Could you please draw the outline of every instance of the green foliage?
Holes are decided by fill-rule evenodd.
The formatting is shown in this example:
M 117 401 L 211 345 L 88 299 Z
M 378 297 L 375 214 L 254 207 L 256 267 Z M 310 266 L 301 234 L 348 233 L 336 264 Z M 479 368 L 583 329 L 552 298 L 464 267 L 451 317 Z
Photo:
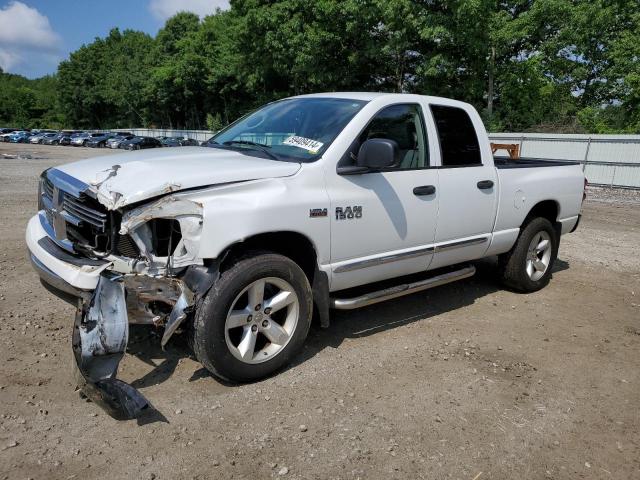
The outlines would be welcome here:
M 212 114 L 207 112 L 206 119 L 206 125 L 207 129 L 216 132 L 224 127 L 224 123 L 220 114 L 221 113 Z
M 57 79 L 53 76 L 47 76 L 34 80 L 29 80 L 21 76 L 5 73 L 0 68 L 0 126 L 7 126 L 19 128 L 41 128 L 50 126 L 55 127 L 63 127 L 65 118 L 60 114 L 57 93 Z
M 56 75 L 33 81 L 0 72 L 0 123 L 27 126 L 105 127 L 153 126 L 217 129 L 265 102 L 295 94 L 338 90 L 410 92 L 446 96 L 470 102 L 480 111 L 490 131 L 640 132 L 640 11 L 637 0 L 393 0 L 233 0 L 230 9 L 201 19 L 184 11 L 170 18 L 154 38 L 140 32 L 112 30 L 106 38 L 99 38 L 72 53 L 59 67 Z
M 143 94 L 149 78 L 149 71 L 152 66 L 152 53 L 155 43 L 151 37 L 141 32 L 128 30 L 121 32 L 114 28 L 105 39 L 96 39 L 93 43 L 84 46 L 71 54 L 69 60 L 63 61 L 58 68 L 58 78 L 60 102 L 70 127 L 85 128 L 104 128 L 125 127 L 133 125 L 146 125 L 146 111 L 148 104 Z

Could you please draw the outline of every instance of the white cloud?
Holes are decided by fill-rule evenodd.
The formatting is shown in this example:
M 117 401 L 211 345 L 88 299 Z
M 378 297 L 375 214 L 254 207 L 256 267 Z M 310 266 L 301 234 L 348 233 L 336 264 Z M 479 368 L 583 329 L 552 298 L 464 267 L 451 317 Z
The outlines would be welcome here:
M 62 41 L 60 37 L 52 28 L 47 17 L 43 15 L 36 9 L 30 7 L 19 1 L 12 1 L 0 10 L 0 65 L 5 71 L 22 70 L 29 70 L 29 63 L 35 62 L 58 63 L 60 50 Z
M 201 17 L 214 13 L 217 8 L 224 10 L 229 8 L 229 0 L 150 0 L 149 5 L 149 9 L 156 18 L 163 21 L 181 11 L 186 11 L 194 13 Z

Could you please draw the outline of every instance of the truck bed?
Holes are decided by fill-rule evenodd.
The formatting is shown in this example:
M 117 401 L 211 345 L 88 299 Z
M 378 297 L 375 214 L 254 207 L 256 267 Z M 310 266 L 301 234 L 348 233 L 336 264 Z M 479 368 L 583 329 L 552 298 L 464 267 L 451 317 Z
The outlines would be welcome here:
M 515 160 L 505 157 L 498 157 L 494 156 L 494 164 L 496 168 L 501 169 L 529 168 L 559 166 L 576 165 L 580 163 L 576 161 L 535 158 L 526 157 L 522 157 Z

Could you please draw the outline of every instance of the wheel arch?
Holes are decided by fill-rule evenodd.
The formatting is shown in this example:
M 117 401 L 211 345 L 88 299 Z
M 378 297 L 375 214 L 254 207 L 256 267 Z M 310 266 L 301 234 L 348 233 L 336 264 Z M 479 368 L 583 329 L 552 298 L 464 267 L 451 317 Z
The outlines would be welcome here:
M 301 233 L 293 231 L 276 231 L 256 234 L 241 240 L 233 243 L 224 249 L 220 266 L 220 271 L 226 270 L 240 257 L 251 251 L 269 251 L 280 254 L 289 258 L 298 264 L 305 273 L 311 284 L 315 274 L 317 263 L 317 251 L 313 242 L 305 235 Z
M 557 223 L 557 221 L 560 211 L 560 204 L 555 200 L 547 199 L 549 200 L 544 200 L 537 203 L 531 208 L 522 223 L 521 228 L 525 226 L 531 219 L 539 217 L 546 218 L 553 224 Z
M 219 271 L 223 272 L 227 269 L 241 257 L 252 251 L 269 251 L 280 254 L 292 260 L 303 270 L 312 288 L 315 309 L 322 327 L 329 327 L 329 283 L 327 274 L 319 269 L 318 260 L 318 251 L 313 241 L 307 235 L 294 231 L 274 231 L 256 234 L 233 243 L 224 249 L 220 257 Z
M 559 240 L 561 233 L 561 224 L 558 220 L 560 213 L 560 205 L 558 201 L 549 199 L 536 203 L 530 210 L 524 219 L 520 227 L 521 232 L 531 220 L 535 218 L 545 218 L 550 221 L 553 226 Z

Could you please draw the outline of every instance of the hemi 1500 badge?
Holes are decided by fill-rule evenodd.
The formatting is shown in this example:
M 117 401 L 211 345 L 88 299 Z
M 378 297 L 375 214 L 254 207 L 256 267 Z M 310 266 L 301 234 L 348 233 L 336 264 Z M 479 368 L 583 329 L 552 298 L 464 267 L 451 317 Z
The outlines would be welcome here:
M 327 208 L 313 208 L 315 209 L 310 209 L 310 211 L 309 215 L 311 218 L 322 217 L 327 217 L 328 213 L 328 212 Z

